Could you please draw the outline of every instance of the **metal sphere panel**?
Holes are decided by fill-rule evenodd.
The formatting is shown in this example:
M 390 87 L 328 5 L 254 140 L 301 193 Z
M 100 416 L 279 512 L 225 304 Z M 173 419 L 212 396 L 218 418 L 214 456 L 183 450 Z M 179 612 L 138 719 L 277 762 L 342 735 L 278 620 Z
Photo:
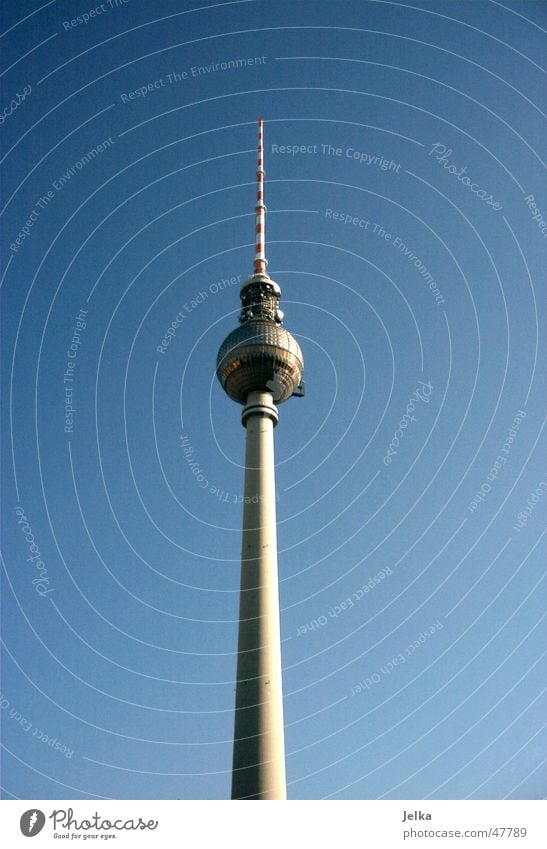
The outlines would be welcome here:
M 303 370 L 303 357 L 299 344 L 288 330 L 271 322 L 252 322 L 236 329 L 226 338 L 220 348 L 217 359 L 217 375 L 224 389 L 231 398 L 244 405 L 250 392 L 257 391 L 271 391 L 275 403 L 281 403 L 289 398 L 302 380 Z

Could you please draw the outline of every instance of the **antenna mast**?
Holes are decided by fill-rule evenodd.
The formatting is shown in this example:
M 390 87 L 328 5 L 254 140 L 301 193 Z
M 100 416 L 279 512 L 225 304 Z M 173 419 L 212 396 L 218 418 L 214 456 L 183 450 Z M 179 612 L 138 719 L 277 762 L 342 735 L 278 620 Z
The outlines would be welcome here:
M 254 272 L 266 274 L 267 264 L 265 249 L 265 216 L 267 209 L 264 203 L 264 177 L 265 173 L 264 168 L 264 123 L 262 117 L 258 121 L 258 156 L 257 179 L 256 230 L 256 250 L 254 264 Z

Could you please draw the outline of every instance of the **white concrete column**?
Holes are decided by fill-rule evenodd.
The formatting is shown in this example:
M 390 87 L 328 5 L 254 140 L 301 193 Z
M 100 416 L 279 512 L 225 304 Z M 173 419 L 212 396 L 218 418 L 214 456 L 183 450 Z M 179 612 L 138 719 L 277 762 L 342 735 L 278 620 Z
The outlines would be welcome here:
M 286 799 L 283 707 L 275 493 L 274 440 L 273 429 L 279 418 L 270 393 L 255 392 L 250 394 L 242 414 L 242 420 L 247 430 L 246 447 L 242 560 L 235 725 L 232 784 L 232 799 Z

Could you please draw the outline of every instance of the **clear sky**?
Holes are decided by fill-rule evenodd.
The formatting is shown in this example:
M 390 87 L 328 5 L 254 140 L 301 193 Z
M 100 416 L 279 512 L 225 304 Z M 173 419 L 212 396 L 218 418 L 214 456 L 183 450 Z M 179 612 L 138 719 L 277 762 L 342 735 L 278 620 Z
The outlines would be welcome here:
M 215 352 L 237 322 L 239 286 L 253 270 L 257 117 L 264 117 L 269 274 L 282 286 L 286 322 L 305 352 L 306 397 L 282 405 L 276 443 L 288 796 L 292 799 L 535 799 L 543 797 L 545 608 L 543 522 L 547 500 L 544 423 L 545 290 L 542 286 L 547 209 L 541 153 L 546 5 L 534 2 L 339 2 L 96 0 L 2 3 L 2 137 L 3 525 L 2 783 L 4 798 L 229 798 L 234 707 L 244 443 L 239 408 L 224 395 L 215 377 Z

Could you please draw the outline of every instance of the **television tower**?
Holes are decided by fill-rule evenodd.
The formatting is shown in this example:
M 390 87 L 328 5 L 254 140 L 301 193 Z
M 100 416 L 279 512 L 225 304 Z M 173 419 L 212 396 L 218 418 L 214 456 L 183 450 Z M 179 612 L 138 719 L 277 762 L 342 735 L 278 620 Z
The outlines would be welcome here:
M 282 326 L 283 314 L 279 307 L 281 287 L 268 276 L 265 243 L 264 167 L 263 122 L 261 118 L 258 123 L 258 151 L 256 225 L 256 249 L 253 274 L 241 287 L 240 326 L 229 334 L 219 349 L 217 360 L 217 375 L 228 396 L 243 406 L 241 421 L 246 430 L 245 476 L 235 724 L 231 799 L 286 799 L 286 792 L 276 517 L 274 451 L 274 429 L 279 419 L 277 405 L 294 395 L 303 395 L 303 355 L 295 338 Z

